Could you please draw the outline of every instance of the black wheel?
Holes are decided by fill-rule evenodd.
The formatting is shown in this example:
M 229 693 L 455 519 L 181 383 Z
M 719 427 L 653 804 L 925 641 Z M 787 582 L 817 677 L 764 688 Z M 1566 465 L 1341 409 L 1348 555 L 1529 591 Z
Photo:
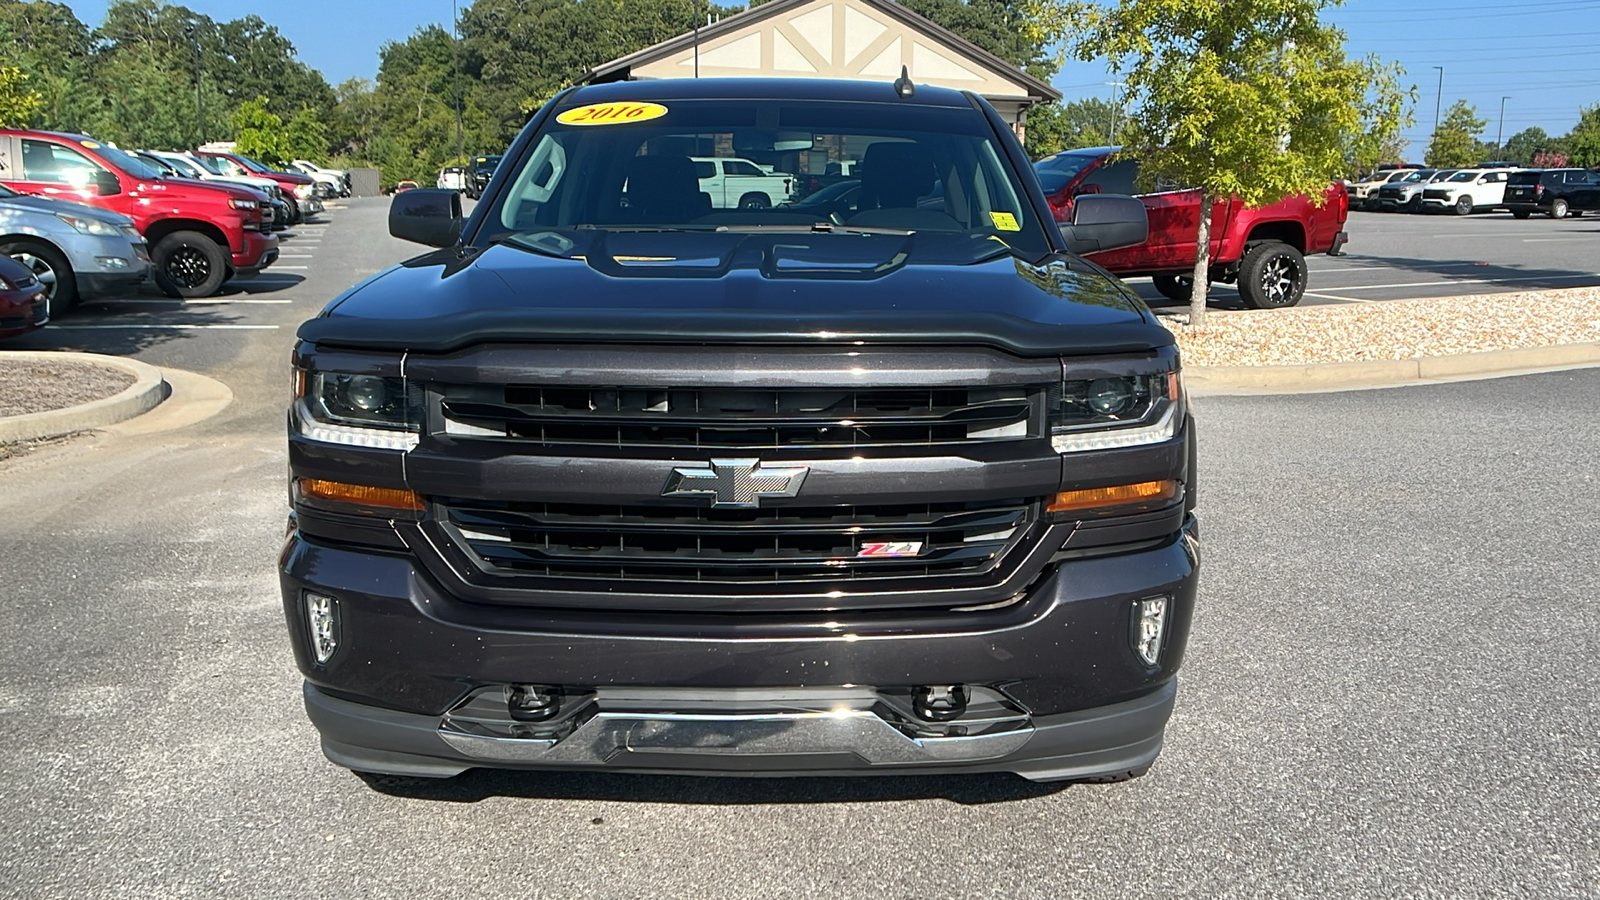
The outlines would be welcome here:
M 1515 219 L 1521 220 L 1525 220 L 1529 218 L 1531 214 L 1529 211 L 1523 210 L 1515 210 L 1511 213 Z
M 1462 216 L 1470 215 L 1473 211 L 1474 205 L 1472 197 L 1467 195 L 1463 195 L 1457 199 L 1454 207 L 1454 211 L 1457 215 Z
M 1422 211 L 1423 207 L 1421 193 L 1419 192 L 1410 199 L 1405 207 L 1408 212 L 1417 213 Z
M 771 207 L 771 202 L 770 197 L 763 193 L 751 192 L 742 196 L 739 201 L 738 208 L 743 209 L 766 209 Z
M 151 250 L 154 278 L 163 291 L 170 296 L 187 298 L 206 297 L 215 294 L 227 277 L 227 262 L 222 248 L 206 235 L 191 231 L 176 231 L 160 239 Z
M 62 313 L 78 301 L 78 293 L 74 274 L 66 257 L 53 246 L 38 241 L 22 240 L 7 242 L 0 246 L 0 254 L 10 257 L 28 268 L 47 291 L 47 315 L 52 318 Z
M 1192 295 L 1193 276 L 1167 275 L 1157 275 L 1152 277 L 1153 286 L 1166 298 L 1177 302 L 1189 302 Z
M 1566 217 L 1569 211 L 1569 204 L 1565 199 L 1557 198 L 1552 201 L 1548 215 L 1553 219 L 1561 219 Z
M 304 221 L 299 202 L 292 194 L 285 194 L 284 199 L 289 208 L 288 220 L 290 225 L 298 224 Z
M 1302 297 L 1306 286 L 1307 272 L 1305 261 L 1300 252 L 1290 245 L 1274 241 L 1269 241 L 1252 246 L 1244 256 L 1239 275 L 1238 285 L 1241 296 L 1246 306 L 1255 309 L 1287 308 L 1296 305 Z

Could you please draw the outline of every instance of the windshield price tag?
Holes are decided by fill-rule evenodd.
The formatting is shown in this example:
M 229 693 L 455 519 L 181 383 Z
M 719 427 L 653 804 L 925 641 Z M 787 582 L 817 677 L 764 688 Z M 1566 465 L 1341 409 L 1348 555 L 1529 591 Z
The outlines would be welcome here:
M 635 102 L 608 102 L 581 107 L 565 111 L 557 116 L 557 121 L 564 125 L 585 126 L 616 125 L 652 120 L 665 115 L 668 111 L 666 107 L 655 103 Z
M 997 230 L 1015 232 L 1022 230 L 1014 214 L 1007 212 L 991 212 L 990 216 L 994 226 Z

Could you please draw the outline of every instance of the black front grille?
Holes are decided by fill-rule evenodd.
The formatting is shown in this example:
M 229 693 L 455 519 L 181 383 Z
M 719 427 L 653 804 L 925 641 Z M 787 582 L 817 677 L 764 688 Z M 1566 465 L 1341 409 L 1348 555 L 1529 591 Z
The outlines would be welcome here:
M 1450 195 L 1447 190 L 1430 189 L 1423 192 L 1424 199 L 1446 200 L 1450 199 Z
M 437 503 L 434 516 L 485 571 L 500 575 L 556 579 L 569 588 L 573 581 L 677 582 L 680 590 L 693 586 L 791 584 L 797 590 L 817 590 L 819 583 L 891 579 L 952 579 L 969 584 L 996 569 L 1008 551 L 1026 540 L 1037 517 L 1037 500 L 736 510 L 680 506 L 631 506 L 450 500 Z
M 505 385 L 443 388 L 440 406 L 446 433 L 454 437 L 507 440 L 539 446 L 572 447 L 718 449 L 852 448 L 970 443 L 1038 437 L 1043 429 L 1033 414 L 1045 387 L 963 388 L 806 389 L 563 387 Z

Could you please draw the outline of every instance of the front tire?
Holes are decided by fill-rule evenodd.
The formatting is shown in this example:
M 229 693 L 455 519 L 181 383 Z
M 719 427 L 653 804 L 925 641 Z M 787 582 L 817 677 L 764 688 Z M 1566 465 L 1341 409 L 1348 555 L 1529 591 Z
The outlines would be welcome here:
M 1531 214 L 1528 210 L 1514 210 L 1511 214 L 1516 220 L 1525 220 L 1530 218 Z
M 1307 280 L 1307 268 L 1303 255 L 1295 248 L 1282 242 L 1268 241 L 1253 246 L 1246 253 L 1241 265 L 1238 284 L 1241 297 L 1246 306 L 1253 309 L 1271 309 L 1293 307 L 1303 298 Z
M 1569 205 L 1567 201 L 1560 198 L 1553 200 L 1548 215 L 1553 219 L 1561 219 L 1566 217 L 1569 211 Z
M 52 319 L 76 304 L 79 298 L 75 277 L 67 258 L 54 247 L 39 241 L 23 240 L 8 242 L 0 246 L 0 255 L 8 256 L 29 269 L 45 288 L 47 292 L 46 299 L 47 315 Z
M 771 208 L 771 198 L 764 193 L 752 192 L 744 195 L 739 199 L 738 209 L 757 210 L 761 210 Z
M 171 297 L 194 298 L 211 296 L 218 291 L 228 275 L 227 262 L 222 249 L 209 236 L 193 231 L 176 231 L 160 239 L 151 250 L 153 276 L 159 287 Z
M 1464 195 L 1458 198 L 1454 206 L 1454 213 L 1460 216 L 1466 216 L 1472 214 L 1474 207 L 1474 203 L 1472 197 Z

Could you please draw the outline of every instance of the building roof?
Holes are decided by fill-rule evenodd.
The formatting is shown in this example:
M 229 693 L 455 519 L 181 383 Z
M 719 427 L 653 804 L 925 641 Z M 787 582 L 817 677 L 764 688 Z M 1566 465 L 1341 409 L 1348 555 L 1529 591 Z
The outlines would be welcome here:
M 633 77 L 634 71 L 648 64 L 661 62 L 695 46 L 697 39 L 702 49 L 721 38 L 811 5 L 833 5 L 837 0 L 772 0 L 761 5 L 726 17 L 698 31 L 685 33 L 598 66 L 583 75 L 578 81 L 591 83 L 623 80 Z M 1027 73 L 1011 63 L 917 13 L 889 0 L 847 0 L 897 21 L 913 31 L 944 45 L 1026 90 L 1028 99 L 1037 102 L 1060 99 L 1063 95 L 1047 83 Z M 916 67 L 912 65 L 911 78 L 921 83 Z

